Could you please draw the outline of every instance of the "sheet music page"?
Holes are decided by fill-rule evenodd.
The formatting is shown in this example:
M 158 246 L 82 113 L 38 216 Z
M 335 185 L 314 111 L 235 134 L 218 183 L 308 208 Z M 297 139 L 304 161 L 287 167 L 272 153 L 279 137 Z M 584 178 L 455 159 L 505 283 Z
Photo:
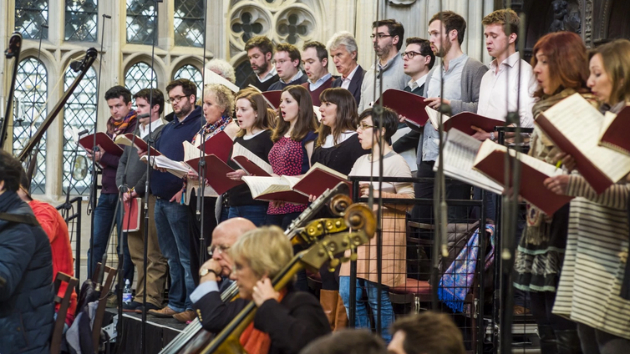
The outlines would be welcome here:
M 242 156 L 246 158 L 269 174 L 273 174 L 273 170 L 271 165 L 241 145 L 236 142 L 233 146 L 233 150 L 232 157 L 238 156 Z
M 184 152 L 184 161 L 186 161 L 195 158 L 199 158 L 201 155 L 201 150 L 193 145 L 190 141 L 185 141 L 181 144 L 183 144 Z
M 115 138 L 114 142 L 117 144 L 127 146 L 132 146 L 132 141 L 129 139 L 124 135 L 119 135 Z
M 426 105 L 425 110 L 429 117 L 429 119 L 435 130 L 439 130 L 439 119 L 440 113 L 436 110 L 433 109 Z M 450 116 L 443 114 L 442 115 L 442 121 L 443 123 L 450 119 Z
M 347 176 L 324 165 L 318 162 L 317 161 L 309 170 L 305 175 L 305 178 L 311 172 L 315 170 L 320 170 L 328 173 L 341 179 L 343 179 L 347 180 L 348 178 Z
M 288 183 L 289 186 L 292 190 L 294 187 L 302 178 L 301 176 L 282 176 Z
M 169 172 L 180 178 L 184 178 L 187 174 L 190 169 L 186 167 L 180 162 L 171 160 L 161 154 L 160 156 L 151 157 L 154 158 L 155 166 L 166 169 Z
M 604 119 L 600 132 L 598 139 L 600 141 L 601 141 L 604 135 L 610 126 L 617 116 L 617 115 L 609 111 L 606 111 L 604 115 Z
M 599 133 L 602 129 L 605 120 L 602 114 L 580 95 L 576 93 L 560 102 L 551 108 L 544 112 L 545 117 L 582 153 L 602 172 L 605 174 L 614 182 L 618 181 L 630 172 L 630 156 L 621 153 L 601 146 L 599 146 Z
M 466 134 L 456 129 L 451 129 L 448 133 L 444 147 L 444 154 L 443 158 L 444 166 L 444 173 L 448 176 L 500 195 L 503 191 L 503 187 L 473 168 L 474 162 L 482 142 L 477 140 Z M 439 167 L 439 159 L 435 162 L 434 171 Z
M 245 176 L 241 179 L 249 186 L 253 198 L 256 198 L 261 195 L 275 190 L 274 186 L 285 186 L 283 190 L 290 190 L 289 186 L 288 181 L 281 176 L 275 176 L 271 177 L 263 176 Z

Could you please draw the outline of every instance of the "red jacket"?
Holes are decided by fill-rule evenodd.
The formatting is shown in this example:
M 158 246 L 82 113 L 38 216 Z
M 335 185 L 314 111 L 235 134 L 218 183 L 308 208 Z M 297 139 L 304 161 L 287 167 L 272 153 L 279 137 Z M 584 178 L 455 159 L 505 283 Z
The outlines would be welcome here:
M 36 218 L 47 235 L 51 245 L 53 265 L 53 282 L 58 272 L 62 272 L 74 277 L 73 261 L 74 263 L 67 224 L 58 211 L 52 205 L 36 200 L 32 200 L 29 205 L 33 211 Z M 73 290 L 66 318 L 66 323 L 71 324 L 74 319 L 77 303 L 77 295 L 75 290 Z M 65 292 L 67 287 L 67 283 L 62 283 L 58 294 L 61 298 Z M 55 311 L 59 310 L 59 304 L 56 304 Z

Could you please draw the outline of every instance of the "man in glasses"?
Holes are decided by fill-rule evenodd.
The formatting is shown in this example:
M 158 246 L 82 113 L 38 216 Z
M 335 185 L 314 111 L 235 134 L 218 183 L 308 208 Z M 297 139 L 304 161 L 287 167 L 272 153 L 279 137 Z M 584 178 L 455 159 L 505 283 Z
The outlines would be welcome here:
M 232 282 L 229 278 L 232 271 L 233 261 L 229 254 L 229 249 L 238 239 L 242 235 L 251 230 L 256 229 L 256 226 L 250 221 L 244 218 L 238 217 L 221 222 L 214 230 L 212 236 L 212 243 L 208 250 L 212 258 L 203 264 L 200 269 L 200 280 L 199 285 L 190 296 L 197 314 L 204 328 L 212 332 L 217 332 L 223 329 L 226 323 L 218 323 L 212 319 L 221 318 L 222 311 L 229 311 L 228 309 L 232 303 L 226 303 L 224 307 L 220 309 L 212 308 L 206 306 L 207 301 L 203 300 L 212 297 L 220 297 L 222 292 L 226 290 Z M 208 303 L 218 303 L 218 301 L 211 301 Z M 234 314 L 239 313 L 235 310 Z
M 182 203 L 183 183 L 182 179 L 168 172 L 153 170 L 150 177 L 150 182 L 151 193 L 157 198 L 154 213 L 159 245 L 161 250 L 168 262 L 171 282 L 169 289 L 169 301 L 167 306 L 159 310 L 149 310 L 149 313 L 158 317 L 171 317 L 176 314 L 184 313 L 193 318 L 192 304 L 189 296 L 195 288 L 195 284 L 191 270 L 191 254 L 189 236 L 193 221 L 193 217 L 188 206 Z M 195 102 L 197 98 L 197 87 L 192 81 L 185 79 L 178 79 L 169 83 L 166 88 L 168 98 L 167 102 L 171 104 L 176 118 L 164 126 L 160 137 L 155 144 L 155 148 L 168 158 L 177 161 L 182 161 L 184 157 L 183 142 L 192 140 L 196 133 L 200 130 L 203 116 L 201 107 L 195 107 Z
M 300 69 L 301 55 L 297 47 L 286 43 L 276 45 L 276 51 L 274 55 L 274 64 L 280 80 L 269 87 L 269 91 L 277 90 L 281 90 L 290 85 L 300 85 L 307 82 L 307 78 Z
M 378 85 L 382 85 L 382 91 L 392 88 L 402 90 L 406 85 L 410 78 L 402 71 L 403 61 L 399 54 L 401 48 L 403 43 L 404 31 L 402 24 L 392 19 L 387 19 L 373 22 L 372 40 L 374 49 L 378 60 L 376 67 L 372 66 L 367 72 L 362 83 L 361 92 L 361 97 L 358 109 L 359 114 L 367 108 L 371 107 L 380 94 L 381 89 Z M 375 75 L 377 80 L 376 88 L 374 85 L 374 81 Z

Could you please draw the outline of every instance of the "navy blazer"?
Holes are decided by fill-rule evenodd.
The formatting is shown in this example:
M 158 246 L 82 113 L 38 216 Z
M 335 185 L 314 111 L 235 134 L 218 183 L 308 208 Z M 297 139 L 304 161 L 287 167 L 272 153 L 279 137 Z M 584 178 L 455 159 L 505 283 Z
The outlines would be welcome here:
M 361 88 L 365 72 L 359 64 L 347 90 L 353 95 L 358 106 L 360 102 L 361 96 Z M 341 76 L 334 80 L 331 87 L 335 88 L 337 87 L 341 87 L 343 80 Z

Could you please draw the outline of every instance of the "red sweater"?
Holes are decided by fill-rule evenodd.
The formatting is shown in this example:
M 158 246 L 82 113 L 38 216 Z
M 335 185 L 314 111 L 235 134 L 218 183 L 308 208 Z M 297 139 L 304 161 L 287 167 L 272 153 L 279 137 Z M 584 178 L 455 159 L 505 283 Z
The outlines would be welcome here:
M 59 271 L 74 277 L 73 259 L 67 224 L 58 211 L 52 205 L 36 200 L 32 200 L 29 204 L 36 218 L 47 235 L 49 239 L 51 246 L 53 266 L 53 281 Z M 75 290 L 73 290 L 66 318 L 66 322 L 69 326 L 74 319 L 77 303 L 77 295 Z M 60 287 L 58 295 L 62 298 L 67 288 L 67 283 L 62 283 Z M 56 304 L 55 310 L 58 311 L 60 305 Z
M 320 94 L 326 89 L 331 88 L 335 77 L 331 77 L 315 90 L 313 91 L 310 90 L 310 86 L 308 81 L 302 84 L 302 86 L 306 88 L 309 92 L 311 96 L 313 103 L 313 105 L 318 107 L 322 104 L 319 98 Z

